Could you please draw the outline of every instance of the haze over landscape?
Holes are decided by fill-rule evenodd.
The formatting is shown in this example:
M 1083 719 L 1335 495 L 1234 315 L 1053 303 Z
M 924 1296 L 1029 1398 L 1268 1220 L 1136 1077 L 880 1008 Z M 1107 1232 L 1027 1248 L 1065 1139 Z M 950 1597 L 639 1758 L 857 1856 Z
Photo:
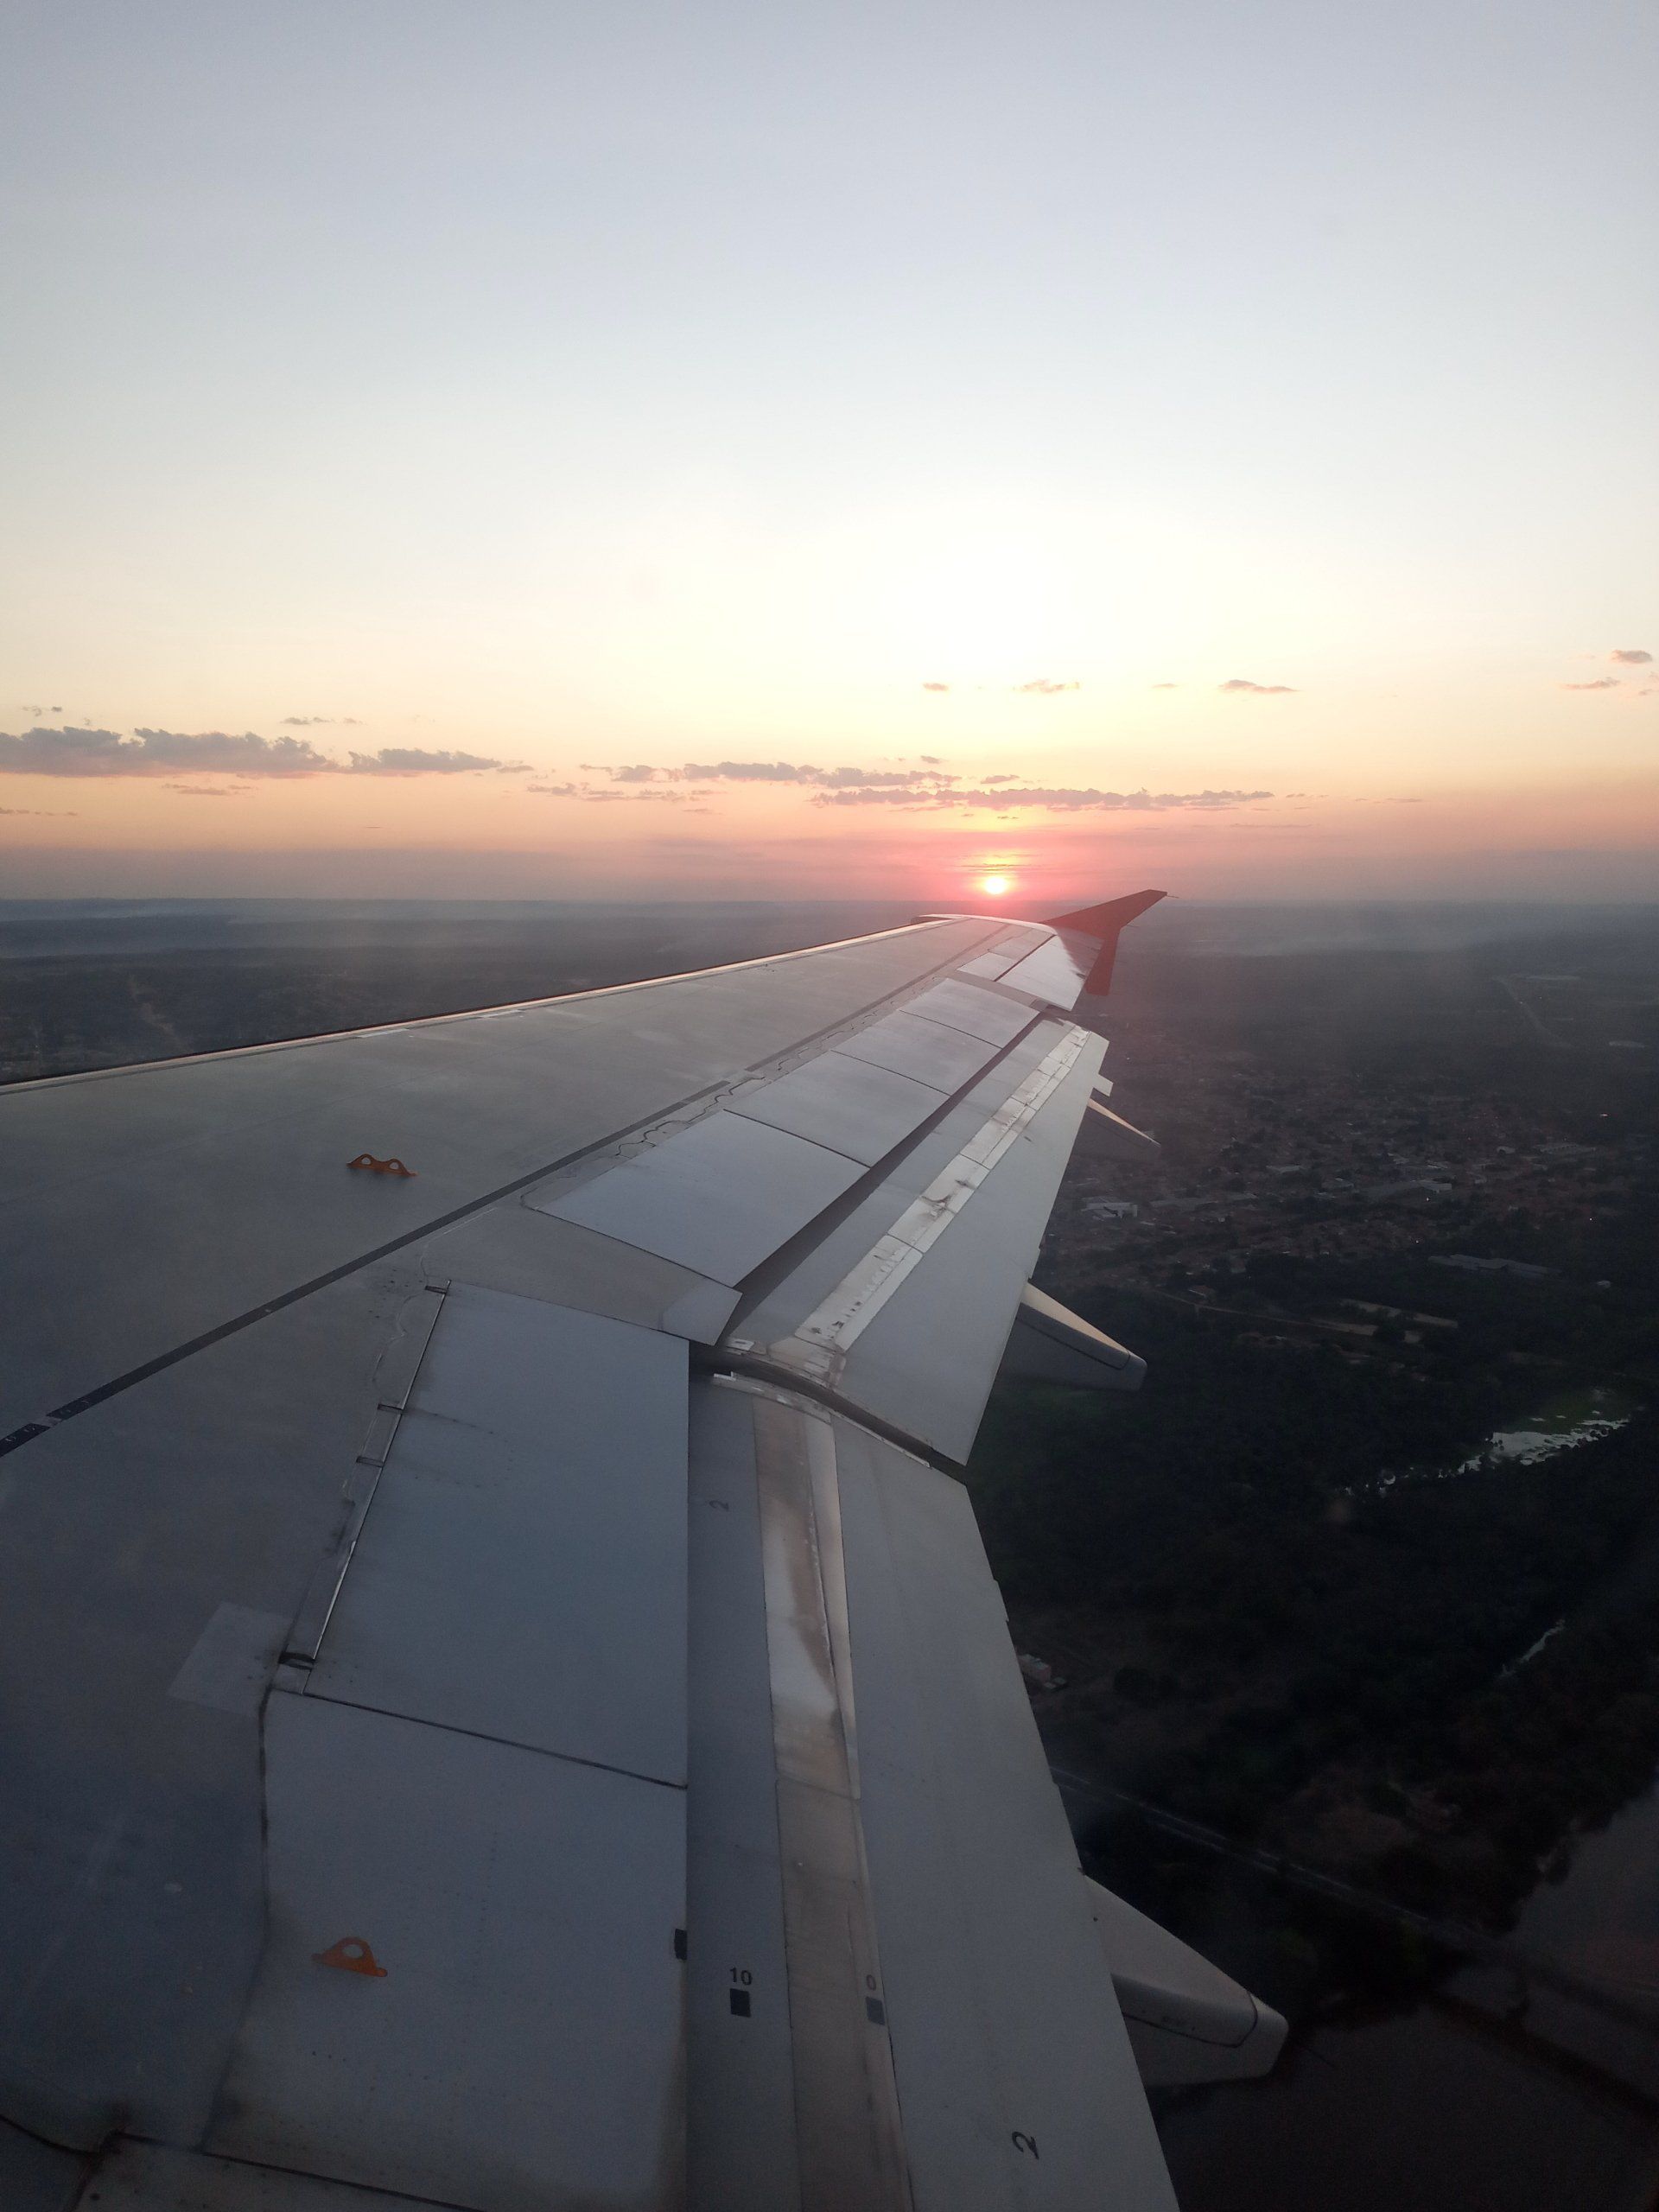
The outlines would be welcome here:
M 1659 686 L 1653 598 L 1651 18 L 1628 8 L 1427 6 L 1339 17 L 1299 4 L 868 10 L 445 8 L 375 1 L 229 12 L 191 4 L 15 8 L 5 81 L 3 279 L 19 333 L 0 365 L 10 451 L 0 580 L 0 853 L 13 895 L 829 897 L 1066 899 L 1145 879 L 1200 897 L 1645 898 L 1659 888 Z

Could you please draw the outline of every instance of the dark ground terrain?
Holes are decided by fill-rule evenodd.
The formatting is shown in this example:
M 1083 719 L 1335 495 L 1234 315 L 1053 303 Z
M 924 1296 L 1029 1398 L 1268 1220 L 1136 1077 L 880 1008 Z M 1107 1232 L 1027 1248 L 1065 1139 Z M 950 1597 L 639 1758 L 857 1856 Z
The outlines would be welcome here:
M 0 1083 L 305 1036 L 612 984 L 747 958 L 906 921 L 908 911 L 887 905 L 723 905 L 608 907 L 594 904 L 266 901 L 0 902 Z
M 1067 1681 L 1039 1702 L 1046 1729 L 1074 1764 L 1202 1821 L 1376 1883 L 1415 1904 L 1501 1925 L 1578 1821 L 1604 1818 L 1649 1778 L 1659 1752 L 1659 927 L 1447 950 L 1233 954 L 1159 945 L 1128 968 L 1109 1019 L 1118 1101 L 1164 1141 L 1155 1166 L 1116 1166 L 1083 1140 L 1045 1256 L 1047 1285 L 1148 1357 L 1148 1383 L 1133 1403 L 1005 1390 L 983 1433 L 971 1474 L 994 1561 L 1030 1646 Z M 1625 1423 L 1529 1464 L 1481 1457 L 1493 1434 L 1594 1391 Z M 1573 964 L 1581 1035 L 1554 1043 L 1517 1010 L 1516 976 Z M 1101 1192 L 1140 1205 L 1133 1220 L 1090 1214 Z M 1519 1262 L 1526 1275 L 1444 1266 L 1454 1256 Z
M 1331 2206 L 1652 2206 L 1659 2193 L 1659 917 L 1471 918 L 1403 917 L 1391 943 L 1310 944 L 1338 918 L 1185 913 L 1125 957 L 1107 1020 L 1116 1108 L 1162 1140 L 1155 1163 L 1121 1163 L 1085 1130 L 1053 1220 L 1039 1281 L 1148 1358 L 1144 1390 L 1123 1402 L 1004 1386 L 994 1399 L 969 1476 L 1019 1646 L 1050 1673 L 1033 1699 L 1092 1870 L 1288 2012 L 1294 2039 L 1273 2085 L 1160 2097 L 1166 2145 L 1187 2212 Z
M 1186 2212 L 1324 2205 L 1646 2205 L 1658 2169 L 1659 1870 L 1582 1973 L 1588 2018 L 1545 2024 L 1537 1992 L 1480 1984 L 1457 1930 L 1501 1946 L 1523 1941 L 1537 1905 L 1659 1770 L 1659 912 L 1170 907 L 1127 938 L 1106 1028 L 1116 1108 L 1162 1141 L 1154 1162 L 1122 1164 L 1085 1130 L 1055 1214 L 1039 1280 L 1149 1360 L 1137 1399 L 999 1388 L 968 1475 L 1053 1761 L 1094 1869 L 1291 2014 L 1294 2042 L 1274 2086 L 1170 2100 L 1161 2120 Z M 908 918 L 892 908 L 246 905 L 0 906 L 0 1080 L 213 1049 L 634 979 L 843 936 Z M 1440 2135 L 1421 2168 L 1390 2164 L 1399 2128 Z

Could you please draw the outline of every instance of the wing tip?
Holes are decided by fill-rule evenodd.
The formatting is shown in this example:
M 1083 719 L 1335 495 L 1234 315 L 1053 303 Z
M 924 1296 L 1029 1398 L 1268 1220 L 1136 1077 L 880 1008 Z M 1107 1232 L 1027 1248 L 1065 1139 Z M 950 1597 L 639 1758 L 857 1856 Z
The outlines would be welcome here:
M 1075 929 L 1082 933 L 1103 938 L 1120 931 L 1143 912 L 1170 894 L 1160 889 L 1146 889 L 1048 918 L 1050 927 Z
M 1050 925 L 1101 940 L 1101 950 L 1083 987 L 1084 995 L 1104 997 L 1109 990 L 1119 938 L 1123 928 L 1169 894 L 1160 889 L 1147 889 L 1050 918 Z

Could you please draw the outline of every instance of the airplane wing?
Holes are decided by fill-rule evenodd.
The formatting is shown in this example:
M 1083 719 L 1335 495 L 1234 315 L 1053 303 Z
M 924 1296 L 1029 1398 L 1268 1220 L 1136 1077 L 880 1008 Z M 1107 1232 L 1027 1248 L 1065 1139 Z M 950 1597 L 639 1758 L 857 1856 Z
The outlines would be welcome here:
M 1139 1380 L 1135 1357 L 1027 1286 L 1104 1044 L 1067 1018 L 1135 900 L 1043 925 L 964 915 L 667 981 L 15 1087 L 0 1096 L 0 1178 L 10 1224 L 0 1395 L 0 2199 L 10 2212 L 356 2212 L 414 2204 L 535 2212 L 964 2212 L 1173 2205 L 1141 2086 L 1147 2037 L 1246 2072 L 1274 2037 L 1245 1995 L 1082 1878 L 958 1472 L 999 1367 L 1114 1389 Z

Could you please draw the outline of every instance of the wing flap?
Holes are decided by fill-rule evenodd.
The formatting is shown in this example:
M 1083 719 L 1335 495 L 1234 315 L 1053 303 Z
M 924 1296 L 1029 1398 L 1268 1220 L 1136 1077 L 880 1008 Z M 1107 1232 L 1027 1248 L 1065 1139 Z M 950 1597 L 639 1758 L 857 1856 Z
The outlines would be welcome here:
M 265 1719 L 269 1938 L 207 2149 L 213 2152 L 487 2212 L 586 2212 L 596 2203 L 658 2212 L 683 2202 L 683 1975 L 674 1931 L 684 1925 L 684 1798 L 680 1790 L 449 1729 L 277 1689 Z
M 764 1365 L 832 1392 L 839 1402 L 874 1415 L 899 1433 L 957 1461 L 965 1461 L 1029 1274 L 1100 1056 L 1101 1040 L 1068 1024 L 1039 1023 L 823 1243 L 753 1310 L 741 1309 L 728 1334 Z
M 1052 1782 L 968 1496 L 957 1482 L 838 1420 L 835 1424 L 857 1706 L 857 1736 L 863 1822 L 917 2212 L 1110 2204 L 1116 2212 L 1173 2212 L 1174 2202 L 1104 1958 L 1079 1940 L 1094 1930 L 1074 1844 Z
M 695 1555 L 720 1564 L 693 1588 L 693 1652 L 713 1647 L 724 1618 L 766 1688 L 762 1700 L 718 1669 L 695 1681 L 690 1806 L 691 2187 L 699 2206 L 775 2203 L 809 2212 L 1063 2212 L 1107 2202 L 1124 2212 L 1172 2212 L 1173 2204 L 1063 1811 L 1054 1793 L 966 1494 L 958 1484 L 845 1420 L 758 1382 L 714 1381 L 693 1387 Z
M 684 1783 L 686 1344 L 671 1336 L 531 1300 L 456 1285 L 449 1292 L 408 1409 L 402 1416 L 308 1682 L 306 1692 L 677 1784 Z
M 674 1337 L 521 1297 L 456 1285 L 447 1293 L 312 1667 L 285 1666 L 264 1708 L 268 1938 L 211 2147 L 240 2157 L 499 2212 L 607 2202 L 643 2209 L 677 2205 L 683 2191 L 682 1979 L 674 1933 L 684 1926 L 687 1350 Z M 431 2055 L 452 2044 L 468 2053 L 461 2075 L 434 2076 Z

